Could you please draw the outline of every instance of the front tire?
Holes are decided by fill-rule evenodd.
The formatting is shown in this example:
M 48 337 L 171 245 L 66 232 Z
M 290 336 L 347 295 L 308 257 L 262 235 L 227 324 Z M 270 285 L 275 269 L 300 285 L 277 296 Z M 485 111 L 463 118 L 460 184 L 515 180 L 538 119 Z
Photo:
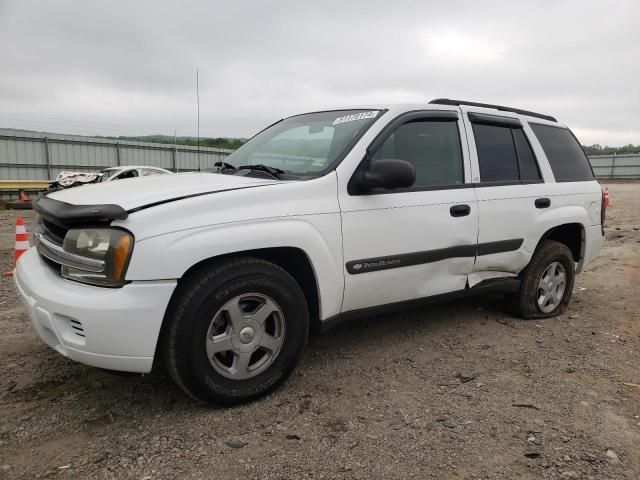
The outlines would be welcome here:
M 195 399 L 208 403 L 232 405 L 254 400 L 270 392 L 283 382 L 293 371 L 305 347 L 309 330 L 308 309 L 304 295 L 299 285 L 285 270 L 267 261 L 248 257 L 228 260 L 203 266 L 190 273 L 179 286 L 167 312 L 162 343 L 163 360 L 168 373 L 183 390 Z
M 509 299 L 515 315 L 525 319 L 548 318 L 560 315 L 566 311 L 571 298 L 575 277 L 575 268 L 573 255 L 567 246 L 559 242 L 550 240 L 543 240 L 536 250 L 529 264 L 520 275 L 521 283 L 520 290 Z

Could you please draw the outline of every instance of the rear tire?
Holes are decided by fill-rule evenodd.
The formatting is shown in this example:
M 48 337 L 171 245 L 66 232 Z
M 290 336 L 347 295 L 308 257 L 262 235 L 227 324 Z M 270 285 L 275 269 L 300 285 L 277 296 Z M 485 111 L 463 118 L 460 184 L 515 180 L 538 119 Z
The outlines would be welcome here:
M 190 273 L 180 284 L 167 311 L 162 341 L 162 355 L 166 370 L 175 382 L 190 396 L 205 403 L 232 405 L 254 400 L 272 391 L 292 373 L 305 347 L 309 330 L 309 316 L 305 297 L 299 285 L 286 271 L 274 264 L 260 259 L 245 257 L 205 265 Z
M 520 290 L 508 298 L 512 310 L 515 315 L 524 319 L 548 318 L 557 316 L 565 312 L 570 301 L 575 278 L 575 268 L 573 255 L 567 246 L 559 242 L 550 240 L 543 240 L 536 250 L 529 264 L 520 274 L 521 284 Z

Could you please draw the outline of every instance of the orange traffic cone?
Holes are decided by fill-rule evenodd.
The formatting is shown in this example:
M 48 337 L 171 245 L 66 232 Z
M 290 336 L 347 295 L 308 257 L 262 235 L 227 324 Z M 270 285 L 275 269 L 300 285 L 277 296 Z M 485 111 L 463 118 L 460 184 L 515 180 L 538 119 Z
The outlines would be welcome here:
M 23 190 L 20 190 L 19 193 L 19 201 L 24 202 L 30 202 L 31 200 L 25 193 Z
M 605 187 L 604 192 L 604 197 L 605 207 L 610 207 L 611 205 L 609 193 L 607 187 Z
M 28 236 L 23 218 L 17 215 L 16 220 L 16 233 L 14 253 L 13 264 L 12 270 L 3 273 L 4 276 L 12 276 L 18 259 L 29 247 Z

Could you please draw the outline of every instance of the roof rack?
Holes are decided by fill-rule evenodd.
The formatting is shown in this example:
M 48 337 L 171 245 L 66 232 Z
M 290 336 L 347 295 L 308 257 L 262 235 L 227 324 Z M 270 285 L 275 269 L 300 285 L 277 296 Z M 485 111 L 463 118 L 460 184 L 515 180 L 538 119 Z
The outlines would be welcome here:
M 442 98 L 430 100 L 429 104 L 453 105 L 458 106 L 463 105 L 486 108 L 495 109 L 529 116 L 548 120 L 553 122 L 557 122 L 557 119 L 551 116 L 542 114 L 520 109 L 512 108 L 504 106 L 489 104 Z

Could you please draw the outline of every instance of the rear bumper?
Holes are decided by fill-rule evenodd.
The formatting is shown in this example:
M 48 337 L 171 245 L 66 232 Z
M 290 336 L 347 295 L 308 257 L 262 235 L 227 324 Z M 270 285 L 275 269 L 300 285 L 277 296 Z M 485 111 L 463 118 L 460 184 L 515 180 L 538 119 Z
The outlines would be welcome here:
M 581 272 L 584 268 L 587 265 L 597 256 L 604 246 L 605 238 L 602 233 L 602 228 L 600 225 L 585 227 L 585 240 L 583 256 L 576 273 Z
M 177 281 L 133 282 L 117 289 L 90 286 L 67 280 L 61 277 L 42 261 L 35 248 L 31 248 L 19 258 L 14 276 L 16 288 L 30 316 L 35 329 L 43 341 L 63 355 L 81 363 L 105 369 L 145 373 L 151 370 L 156 345 L 165 311 Z

